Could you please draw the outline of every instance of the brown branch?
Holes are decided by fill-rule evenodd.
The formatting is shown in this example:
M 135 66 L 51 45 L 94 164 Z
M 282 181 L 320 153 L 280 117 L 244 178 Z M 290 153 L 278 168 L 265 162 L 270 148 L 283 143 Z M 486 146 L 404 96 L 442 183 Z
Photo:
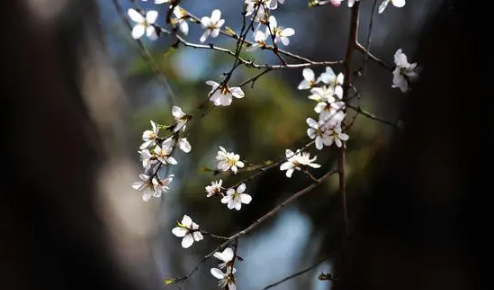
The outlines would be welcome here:
M 372 32 L 374 20 L 375 11 L 377 4 L 377 0 L 373 0 L 373 2 L 370 13 L 370 20 L 366 44 L 365 55 L 362 67 L 362 75 L 365 77 L 368 59 L 369 57 L 369 53 L 372 37 Z
M 395 127 L 398 127 L 397 123 L 389 121 L 385 119 L 379 117 L 365 110 L 360 107 L 356 107 L 351 105 L 347 105 L 348 108 L 355 110 L 358 114 L 362 114 L 364 116 L 368 118 L 387 125 Z
M 274 283 L 268 285 L 261 290 L 266 290 L 279 285 L 285 282 L 302 275 L 314 269 L 322 263 L 328 259 L 328 257 L 324 257 L 318 261 L 314 264 L 306 268 L 288 276 Z
M 343 95 L 342 100 L 346 103 L 348 100 L 349 93 L 351 88 L 352 65 L 353 53 L 357 45 L 358 33 L 359 20 L 360 2 L 356 2 L 351 9 L 350 29 L 349 34 L 346 53 L 344 63 L 344 74 Z M 338 161 L 339 183 L 339 190 L 341 198 L 344 222 L 346 234 L 349 235 L 349 223 L 347 207 L 346 194 L 345 169 L 345 161 L 346 157 L 345 150 L 346 152 L 345 143 L 341 147 Z

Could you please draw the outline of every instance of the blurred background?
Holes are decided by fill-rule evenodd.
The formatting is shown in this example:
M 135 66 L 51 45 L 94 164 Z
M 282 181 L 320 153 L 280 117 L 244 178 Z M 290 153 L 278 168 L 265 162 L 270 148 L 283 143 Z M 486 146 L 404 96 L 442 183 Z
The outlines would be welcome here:
M 59 196 L 72 196 L 70 201 L 55 202 L 67 215 L 84 220 L 66 237 L 86 236 L 88 240 L 99 238 L 104 247 L 91 240 L 96 252 L 108 254 L 121 271 L 116 276 L 129 281 L 138 289 L 218 289 L 217 280 L 208 271 L 217 264 L 214 260 L 206 261 L 186 283 L 163 285 L 163 279 L 183 276 L 195 267 L 197 260 L 222 243 L 208 237 L 185 250 L 170 230 L 186 213 L 205 230 L 220 235 L 229 236 L 246 227 L 289 196 L 312 183 L 306 175 L 295 173 L 291 180 L 276 168 L 247 183 L 247 191 L 254 199 L 239 212 L 229 210 L 215 198 L 206 198 L 205 186 L 220 177 L 228 187 L 251 174 L 215 175 L 200 168 L 216 168 L 215 158 L 219 145 L 239 154 L 241 158 L 255 164 L 283 157 L 285 149 L 296 149 L 308 142 L 306 117 L 317 118 L 307 91 L 298 91 L 297 86 L 302 79 L 302 69 L 273 71 L 260 78 L 253 88 L 245 88 L 246 98 L 233 100 L 233 106 L 216 108 L 196 125 L 188 138 L 192 146 L 190 154 L 177 153 L 178 165 L 170 168 L 175 177 L 168 194 L 143 203 L 140 193 L 130 187 L 141 171 L 138 151 L 143 131 L 150 128 L 149 120 L 162 124 L 172 124 L 171 107 L 178 104 L 186 113 L 195 111 L 210 90 L 205 81 L 219 81 L 232 64 L 232 57 L 217 52 L 181 47 L 170 51 L 173 41 L 165 36 L 154 42 L 143 39 L 143 43 L 161 69 L 176 96 L 175 100 L 162 88 L 148 62 L 141 57 L 138 47 L 111 0 L 99 0 L 94 3 L 64 0 L 26 0 L 25 8 L 35 16 L 40 25 L 15 34 L 17 43 L 30 33 L 39 37 L 26 43 L 71 43 L 55 50 L 55 55 L 75 51 L 78 61 L 77 76 L 80 99 L 63 105 L 54 99 L 55 108 L 70 111 L 73 106 L 85 111 L 80 115 L 92 125 L 75 125 L 69 120 L 59 129 L 38 132 L 41 141 L 60 134 L 78 144 L 77 137 L 84 135 L 96 153 L 81 155 L 73 166 L 63 163 L 33 169 L 33 176 L 55 166 L 70 176 L 62 179 L 74 190 L 66 189 Z M 464 207 L 458 203 L 464 195 L 454 193 L 453 177 L 465 167 L 458 165 L 454 174 L 444 169 L 451 156 L 460 156 L 463 151 L 449 151 L 448 143 L 429 144 L 435 153 L 416 147 L 402 147 L 407 138 L 392 142 L 397 129 L 359 115 L 349 134 L 347 157 L 347 186 L 350 221 L 355 233 L 351 240 L 345 241 L 337 177 L 333 177 L 240 240 L 238 253 L 244 260 L 236 264 L 238 289 L 257 290 L 316 263 L 323 257 L 329 258 L 309 272 L 280 285 L 275 289 L 338 289 L 338 282 L 318 281 L 318 273 L 334 273 L 338 278 L 355 277 L 354 283 L 342 282 L 342 289 L 387 289 L 385 285 L 406 289 L 470 289 L 479 285 L 471 254 L 462 255 L 462 237 L 456 230 L 462 223 L 457 220 Z M 345 2 L 338 8 L 329 5 L 309 9 L 306 1 L 288 1 L 274 12 L 278 23 L 296 30 L 287 51 L 318 61 L 342 60 L 346 49 L 350 12 Z M 414 0 L 399 10 L 390 4 L 383 14 L 375 13 L 371 52 L 391 65 L 395 51 L 401 47 L 412 62 L 431 59 L 433 38 L 422 37 L 438 17 L 454 7 L 453 1 Z M 364 77 L 354 77 L 353 85 L 361 90 L 360 105 L 366 110 L 394 123 L 403 122 L 406 129 L 418 116 L 408 113 L 427 103 L 427 99 L 408 101 L 410 97 L 391 87 L 392 74 L 370 60 Z M 238 30 L 241 25 L 241 0 L 186 0 L 181 6 L 199 17 L 210 15 L 213 9 L 220 9 L 228 27 Z M 427 169 L 416 163 L 406 170 L 425 171 L 427 186 L 409 171 L 407 180 L 387 179 L 394 186 L 382 188 L 383 175 L 394 171 L 393 154 L 428 155 Z M 336 166 L 338 150 L 325 147 L 323 151 L 309 150 L 323 167 L 312 171 L 317 178 Z M 99 230 L 86 234 L 84 212 L 78 196 L 91 196 L 90 206 Z M 365 45 L 373 0 L 362 1 L 359 40 Z M 62 67 L 70 74 L 70 61 L 44 59 L 33 77 L 48 73 L 53 65 Z M 255 75 L 259 70 L 242 67 L 234 73 L 230 84 L 235 85 Z M 158 24 L 164 25 L 167 7 L 150 2 L 135 1 L 141 8 L 159 10 Z M 250 57 L 261 63 L 278 64 L 278 59 L 269 51 L 256 51 Z M 37 112 L 57 124 L 66 121 L 34 106 L 20 115 L 36 116 Z M 96 278 L 78 285 L 54 283 L 52 289 L 73 289 L 83 286 L 100 288 Z M 35 64 L 44 56 L 6 43 L 3 48 L 27 54 Z M 197 43 L 202 32 L 201 26 L 191 23 L 188 41 Z M 434 127 L 439 109 L 435 107 L 419 118 Z M 222 47 L 234 48 L 235 42 L 222 36 L 208 40 Z M 438 254 L 430 244 L 410 243 L 408 239 L 429 241 L 445 251 Z M 68 254 L 65 258 L 78 266 L 89 267 L 74 256 Z M 361 66 L 364 56 L 355 52 L 354 70 Z M 441 136 L 445 131 L 424 130 L 423 136 Z M 411 124 L 410 136 L 419 137 L 420 126 Z M 450 47 L 454 40 L 444 38 L 437 47 Z M 124 10 L 134 6 L 129 0 L 118 0 Z M 56 248 L 59 240 L 49 238 L 46 247 Z M 37 231 L 52 227 L 41 221 Z M 447 99 L 438 96 L 437 105 L 448 103 Z M 430 267 L 439 271 L 442 275 L 428 274 Z M 68 145 L 60 145 L 55 153 L 67 150 Z M 450 110 L 444 119 L 451 121 L 454 110 Z M 341 250 L 350 252 L 341 263 Z M 24 215 L 26 223 L 31 225 L 32 215 Z M 323 72 L 324 67 L 315 67 L 316 76 Z M 50 38 L 51 33 L 71 36 Z M 122 289 L 109 283 L 105 289 Z M 407 286 L 408 274 L 416 279 Z M 88 173 L 81 181 L 79 169 Z M 45 246 L 32 246 L 41 253 Z M 90 156 L 97 161 L 86 166 Z M 42 277 L 57 274 L 48 270 Z M 17 208 L 6 201 L 5 208 Z M 27 180 L 14 179 L 22 186 Z M 84 188 L 84 179 L 93 185 Z M 4 66 L 12 60 L 3 57 Z M 401 200 L 398 191 L 407 192 Z M 85 255 L 76 248 L 70 248 L 80 255 Z M 337 74 L 343 67 L 333 66 Z M 31 245 L 40 245 L 35 237 Z M 444 85 L 451 81 L 445 76 Z M 391 275 L 394 264 L 397 272 Z

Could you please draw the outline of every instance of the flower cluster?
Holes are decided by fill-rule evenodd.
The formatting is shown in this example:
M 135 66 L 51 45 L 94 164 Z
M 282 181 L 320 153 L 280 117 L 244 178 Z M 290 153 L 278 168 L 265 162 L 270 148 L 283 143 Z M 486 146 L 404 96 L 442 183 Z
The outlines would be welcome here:
M 324 146 L 330 146 L 334 144 L 339 147 L 343 146 L 343 142 L 348 140 L 349 136 L 342 132 L 342 124 L 346 115 L 344 110 L 346 107 L 343 101 L 343 89 L 344 75 L 340 73 L 336 75 L 331 67 L 326 67 L 326 70 L 317 79 L 313 70 L 309 68 L 305 68 L 302 73 L 304 78 L 300 83 L 298 87 L 299 90 L 310 90 L 311 95 L 308 98 L 317 102 L 314 111 L 319 114 L 317 121 L 312 118 L 307 118 L 308 129 L 307 134 L 311 139 L 315 139 L 315 145 L 318 150 L 322 150 Z
M 142 137 L 143 143 L 141 144 L 139 153 L 144 171 L 140 176 L 141 181 L 133 183 L 133 188 L 142 192 L 144 201 L 149 201 L 151 197 L 159 197 L 169 189 L 169 185 L 173 179 L 174 175 L 172 174 L 163 179 L 159 177 L 159 170 L 165 166 L 174 165 L 178 164 L 177 160 L 172 156 L 176 147 L 186 153 L 191 152 L 191 146 L 187 139 L 180 136 L 180 132 L 184 131 L 186 127 L 186 123 L 190 120 L 191 116 L 184 113 L 181 108 L 177 106 L 173 106 L 172 113 L 174 120 L 173 124 L 169 126 L 161 125 L 151 121 L 151 129 L 143 132 Z M 159 136 L 161 128 L 166 128 L 172 135 L 165 139 Z

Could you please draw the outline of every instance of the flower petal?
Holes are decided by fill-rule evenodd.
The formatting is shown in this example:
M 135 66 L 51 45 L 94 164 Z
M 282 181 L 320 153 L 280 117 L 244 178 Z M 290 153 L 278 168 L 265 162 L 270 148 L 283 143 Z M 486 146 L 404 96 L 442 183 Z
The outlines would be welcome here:
M 180 227 L 176 227 L 172 229 L 172 233 L 176 236 L 179 237 L 184 237 L 188 232 L 188 230 L 184 228 Z
M 133 27 L 131 34 L 133 39 L 137 39 L 141 38 L 144 34 L 146 29 L 144 25 L 138 24 L 137 25 Z
M 194 239 L 192 235 L 193 234 L 188 234 L 182 239 L 182 243 L 181 244 L 183 248 L 188 248 L 194 243 Z
M 248 194 L 241 194 L 240 196 L 241 202 L 245 204 L 249 204 L 252 200 L 252 196 Z
M 201 240 L 203 240 L 203 236 L 201 232 L 197 231 L 196 231 L 194 232 L 193 233 L 193 239 L 197 242 Z
M 158 12 L 154 10 L 151 10 L 146 13 L 146 22 L 149 24 L 154 24 L 156 21 L 158 16 Z
M 315 80 L 315 75 L 312 69 L 308 68 L 304 68 L 302 72 L 304 79 L 305 80 L 310 82 Z
M 225 275 L 224 274 L 220 269 L 215 268 L 211 268 L 211 270 L 210 271 L 213 276 L 218 279 L 223 279 Z
M 181 223 L 183 225 L 188 228 L 191 228 L 192 226 L 193 221 L 192 220 L 188 215 L 184 215 L 182 220 Z
M 141 23 L 145 20 L 144 19 L 143 15 L 139 13 L 139 12 L 134 9 L 131 8 L 127 10 L 127 13 L 130 19 L 135 22 L 137 23 Z

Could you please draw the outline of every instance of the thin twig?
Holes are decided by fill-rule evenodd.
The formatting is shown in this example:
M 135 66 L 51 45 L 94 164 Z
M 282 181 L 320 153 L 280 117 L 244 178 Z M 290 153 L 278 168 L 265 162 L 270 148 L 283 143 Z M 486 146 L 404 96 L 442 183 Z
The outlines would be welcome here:
M 158 83 L 159 82 L 164 91 L 168 93 L 171 99 L 172 104 L 176 105 L 176 96 L 173 91 L 170 85 L 164 72 L 156 62 L 149 52 L 143 44 L 138 38 L 136 42 L 138 45 L 141 56 L 145 61 L 147 61 L 151 69 L 158 79 Z M 118 0 L 112 0 L 114 6 L 117 12 L 122 20 L 131 32 L 132 30 L 132 26 L 127 17 L 121 5 Z
M 368 31 L 366 44 L 365 55 L 362 68 L 362 75 L 365 77 L 368 59 L 369 57 L 369 53 L 371 42 L 371 38 L 373 26 L 375 10 L 377 5 L 377 0 L 373 0 L 373 4 L 371 8 L 370 17 L 370 21 Z
M 378 64 L 390 71 L 393 71 L 394 67 L 393 66 L 388 64 L 377 57 L 371 53 L 367 51 L 365 47 L 359 43 L 357 41 L 356 45 L 356 49 L 362 53 L 367 54 L 370 59 L 374 61 Z
M 351 105 L 347 105 L 348 108 L 355 110 L 358 114 L 362 114 L 364 116 L 368 118 L 387 125 L 395 127 L 399 127 L 398 126 L 396 122 L 389 121 L 385 119 L 379 117 L 365 110 L 360 107 L 356 107 Z
M 274 283 L 268 285 L 261 290 L 266 290 L 279 285 L 285 282 L 302 275 L 314 269 L 320 265 L 320 264 L 328 259 L 328 257 L 323 257 L 323 258 L 319 260 L 314 264 L 306 268 L 288 276 Z

